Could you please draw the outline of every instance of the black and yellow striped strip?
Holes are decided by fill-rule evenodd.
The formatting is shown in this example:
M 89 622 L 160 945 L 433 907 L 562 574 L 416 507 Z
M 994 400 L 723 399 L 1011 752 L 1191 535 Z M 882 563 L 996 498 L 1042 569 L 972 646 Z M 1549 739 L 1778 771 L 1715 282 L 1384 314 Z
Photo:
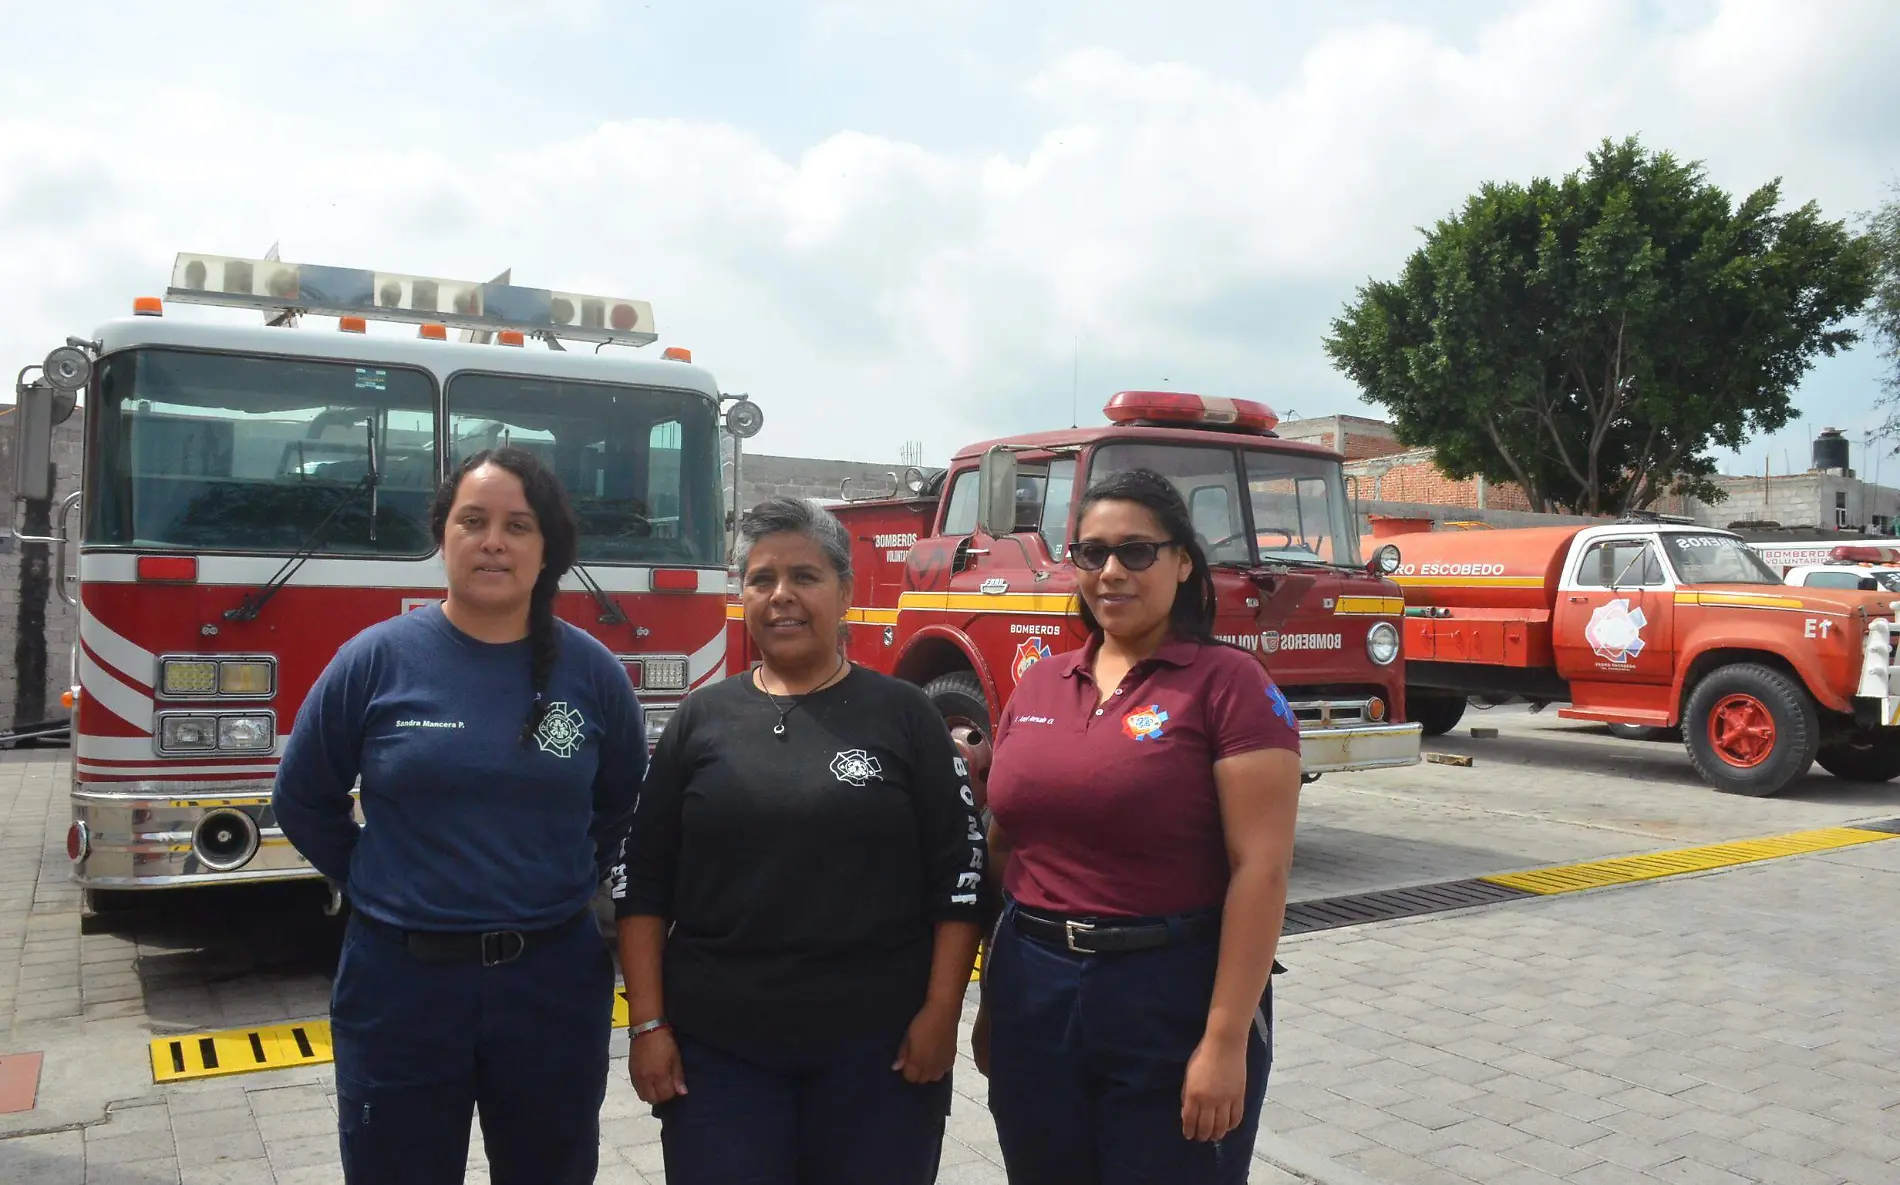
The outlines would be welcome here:
M 334 1059 L 330 1023 L 326 1020 L 314 1019 L 287 1024 L 156 1038 L 149 1042 L 154 1083 L 161 1084 L 331 1063 Z M 611 1025 L 615 1028 L 628 1027 L 628 1007 L 624 992 L 615 991 Z M 972 983 L 980 973 L 980 956 L 977 971 L 972 973 Z

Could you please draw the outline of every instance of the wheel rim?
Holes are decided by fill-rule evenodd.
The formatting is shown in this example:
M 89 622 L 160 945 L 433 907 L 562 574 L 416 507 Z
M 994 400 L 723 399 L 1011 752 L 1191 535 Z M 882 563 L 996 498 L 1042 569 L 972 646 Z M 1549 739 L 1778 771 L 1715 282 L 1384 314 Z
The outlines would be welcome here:
M 992 744 L 986 725 L 961 716 L 953 715 L 945 719 L 951 738 L 959 756 L 963 758 L 972 774 L 979 779 L 985 779 L 991 762 Z
M 1754 695 L 1736 692 L 1717 702 L 1708 717 L 1708 734 L 1713 749 L 1726 763 L 1739 768 L 1752 768 L 1766 761 L 1775 748 L 1776 730 L 1774 720 L 1766 705 Z

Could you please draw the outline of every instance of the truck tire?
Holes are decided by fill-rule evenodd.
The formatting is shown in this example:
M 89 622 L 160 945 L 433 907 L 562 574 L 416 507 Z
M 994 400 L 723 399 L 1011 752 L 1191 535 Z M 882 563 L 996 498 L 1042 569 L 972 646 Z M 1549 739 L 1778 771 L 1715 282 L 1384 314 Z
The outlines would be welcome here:
M 1406 699 L 1407 711 L 1411 721 L 1421 724 L 1424 736 L 1438 736 L 1447 733 L 1457 725 L 1465 713 L 1468 701 L 1466 697 L 1408 692 Z
M 1773 796 L 1811 767 L 1817 755 L 1819 732 L 1816 708 L 1801 682 L 1779 671 L 1759 664 L 1745 663 L 1717 668 L 1699 682 L 1691 694 L 1683 718 L 1683 737 L 1693 765 L 1701 776 L 1719 791 L 1755 797 Z
M 990 711 L 981 684 L 973 672 L 959 671 L 937 677 L 925 685 L 923 690 L 943 718 L 959 754 L 980 777 L 986 777 L 990 763 L 992 739 Z M 986 828 L 988 819 L 986 795 L 980 795 L 977 804 Z M 982 786 L 981 781 L 972 784 Z
M 1626 724 L 1608 724 L 1607 729 L 1612 736 L 1621 739 L 1639 741 L 1660 741 L 1673 739 L 1674 735 L 1671 729 L 1657 727 Z
M 1868 783 L 1887 782 L 1900 775 L 1900 741 L 1884 737 L 1870 741 L 1845 741 L 1821 747 L 1816 756 L 1817 763 L 1831 775 L 1844 780 Z

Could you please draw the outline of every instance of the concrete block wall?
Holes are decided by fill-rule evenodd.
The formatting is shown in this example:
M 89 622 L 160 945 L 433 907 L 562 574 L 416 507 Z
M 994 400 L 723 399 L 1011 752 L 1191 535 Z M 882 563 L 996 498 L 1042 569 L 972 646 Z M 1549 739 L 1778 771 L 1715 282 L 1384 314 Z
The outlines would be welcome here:
M 906 466 L 899 464 L 779 456 L 754 453 L 748 450 L 742 456 L 738 508 L 741 512 L 766 498 L 776 496 L 811 498 L 829 502 L 839 500 L 848 492 L 854 498 L 875 495 L 888 496 L 893 486 L 893 474 L 900 478 Z M 722 470 L 722 487 L 730 498 L 730 468 Z M 725 465 L 730 466 L 732 452 L 730 439 L 723 440 Z
M 0 728 L 38 722 L 20 719 L 18 675 L 14 661 L 21 592 L 23 551 L 28 547 L 18 542 L 8 530 L 0 530 Z M 45 608 L 46 683 L 44 719 L 62 719 L 69 714 L 60 704 L 60 695 L 69 686 L 71 651 L 77 637 L 77 615 L 49 587 Z M 56 469 L 55 510 L 60 499 L 79 487 L 84 413 L 82 408 L 55 429 L 54 458 Z M 3 526 L 13 529 L 21 524 L 25 505 L 14 500 L 15 466 L 12 408 L 0 408 L 0 507 L 8 516 Z M 76 574 L 77 548 L 67 549 L 68 574 Z M 75 534 L 79 529 L 79 516 L 76 512 L 68 522 Z M 51 565 L 55 548 L 40 547 Z

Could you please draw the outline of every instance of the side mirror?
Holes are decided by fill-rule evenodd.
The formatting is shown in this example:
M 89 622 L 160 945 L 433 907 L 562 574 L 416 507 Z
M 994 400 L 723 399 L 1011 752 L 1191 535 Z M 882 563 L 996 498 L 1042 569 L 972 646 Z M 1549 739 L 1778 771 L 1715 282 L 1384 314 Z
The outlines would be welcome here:
M 54 493 L 52 473 L 52 443 L 54 426 L 66 421 L 74 412 L 79 392 L 88 384 L 94 367 L 90 353 L 72 344 L 52 349 L 40 368 L 40 376 L 36 380 L 16 382 L 15 441 L 16 472 L 14 486 L 16 500 L 39 501 L 50 500 Z
M 62 393 L 43 381 L 19 384 L 16 388 L 16 408 L 13 418 L 15 429 L 14 451 L 16 466 L 14 485 L 15 499 L 25 501 L 48 501 L 53 497 L 52 453 L 53 431 L 58 418 L 56 405 Z
M 748 439 L 756 435 L 762 428 L 764 419 L 762 409 L 748 398 L 741 396 L 725 411 L 724 426 L 727 432 L 737 439 Z
M 992 446 L 984 455 L 980 463 L 978 525 L 990 537 L 999 538 L 1013 533 L 1016 522 L 1016 496 L 1017 462 L 1014 454 L 1001 446 Z
M 1385 544 L 1376 549 L 1367 568 L 1376 574 L 1389 576 L 1397 572 L 1401 564 L 1401 552 L 1395 544 Z

